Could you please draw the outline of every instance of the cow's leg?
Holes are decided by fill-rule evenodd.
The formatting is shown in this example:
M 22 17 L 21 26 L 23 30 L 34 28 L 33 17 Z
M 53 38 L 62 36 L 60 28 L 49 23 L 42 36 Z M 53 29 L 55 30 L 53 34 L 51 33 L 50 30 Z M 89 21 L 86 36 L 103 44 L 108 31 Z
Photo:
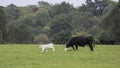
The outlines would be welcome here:
M 76 50 L 78 51 L 78 45 L 75 45 Z
M 75 49 L 73 45 L 72 47 L 75 52 Z
M 93 51 L 93 47 L 92 44 L 90 44 L 88 45 L 91 51 Z

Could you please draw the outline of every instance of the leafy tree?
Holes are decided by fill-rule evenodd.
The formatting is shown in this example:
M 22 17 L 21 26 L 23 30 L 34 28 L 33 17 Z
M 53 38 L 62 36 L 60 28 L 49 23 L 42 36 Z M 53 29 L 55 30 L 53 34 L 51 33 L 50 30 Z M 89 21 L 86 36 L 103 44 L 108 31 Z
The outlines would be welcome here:
M 32 34 L 29 29 L 28 26 L 22 23 L 17 24 L 16 22 L 11 22 L 13 23 L 8 24 L 8 29 L 7 27 L 8 33 L 8 37 L 9 43 L 32 43 L 33 42 L 33 38 Z
M 77 26 L 77 28 L 85 30 L 88 30 L 93 27 L 96 23 L 96 18 L 95 20 L 94 15 L 89 12 L 84 12 L 86 13 L 82 12 L 78 12 L 80 13 L 74 13 L 78 15 L 74 18 L 73 16 L 72 25 L 76 28 Z
M 20 16 L 20 12 L 16 5 L 12 4 L 8 5 L 5 9 L 5 13 L 8 21 L 15 20 L 19 18 Z
M 34 22 L 35 20 L 34 24 L 35 22 L 37 26 L 38 25 L 42 27 L 43 27 L 47 24 L 48 18 L 48 11 L 46 9 L 42 8 L 41 8 L 35 13 L 34 18 Z
M 48 19 L 48 11 L 47 10 L 43 8 L 39 8 L 39 10 L 36 10 L 38 11 L 32 14 L 29 14 L 22 16 L 19 18 L 19 22 L 21 22 L 27 25 L 34 35 L 37 35 L 41 33 L 42 32 L 42 28 L 45 26 L 46 26 Z
M 26 7 L 27 13 L 34 13 L 38 11 L 38 7 L 35 5 L 29 5 L 27 6 Z
M 98 37 L 99 40 L 103 39 L 107 39 L 111 36 L 108 35 L 110 34 L 105 31 L 101 31 Z
M 17 7 L 17 9 L 19 9 L 20 14 L 20 18 L 28 15 L 32 15 L 38 11 L 39 9 L 40 8 L 36 5 L 29 5 L 27 6 L 21 7 Z
M 70 32 L 71 34 L 71 32 L 67 30 L 62 30 L 64 31 L 61 31 L 53 36 L 52 38 L 52 42 L 59 44 L 64 44 L 66 43 L 70 40 L 71 36 Z
M 87 2 L 86 7 L 86 11 L 90 11 L 92 13 L 96 16 L 103 16 L 105 12 L 109 10 L 108 7 L 109 5 L 114 4 L 114 2 L 110 0 L 95 0 L 94 2 L 91 0 L 86 0 L 86 4 Z M 81 7 L 85 9 L 85 7 L 83 6 Z
M 4 43 L 8 40 L 7 39 L 6 26 L 7 23 L 5 14 L 3 10 L 4 9 L 1 5 L 0 7 L 0 43 Z
M 73 4 L 72 6 L 71 4 L 64 2 L 60 3 L 62 4 L 57 4 L 52 7 L 51 11 L 49 11 L 51 17 L 53 17 L 57 15 L 66 14 L 72 11 L 73 10 L 74 10 Z
M 19 7 L 13 4 L 11 4 L 4 8 L 4 9 L 8 22 L 6 27 L 8 32 L 8 37 L 9 43 L 28 43 L 33 42 L 33 35 L 34 37 L 34 41 L 37 40 L 39 40 L 35 42 L 38 43 L 38 41 L 42 41 L 44 42 L 46 40 L 41 40 L 38 38 L 36 37 L 39 37 L 39 34 L 42 39 L 43 37 L 47 39 L 47 37 L 49 41 L 52 40 L 56 40 L 53 42 L 58 43 L 64 43 L 72 37 L 70 36 L 87 35 L 91 35 L 95 36 L 97 35 L 100 37 L 99 33 L 102 31 L 97 25 L 98 25 L 100 20 L 104 17 L 106 19 L 107 15 L 108 16 L 112 6 L 116 3 L 110 0 L 86 0 L 86 4 L 83 4 L 82 6 L 74 8 L 75 7 L 71 4 L 65 2 L 61 2 L 63 3 L 53 5 L 48 3 L 49 2 L 40 1 L 39 0 L 38 5 L 30 5 L 22 7 Z M 0 33 L 0 40 L 3 41 L 3 35 L 6 37 L 7 37 L 5 32 L 4 35 L 3 33 L 4 31 Z M 112 27 L 107 30 L 106 31 L 112 35 L 109 35 L 115 38 L 115 35 L 111 34 L 113 32 L 109 31 L 114 27 Z M 5 13 L 1 14 L 0 19 L 3 15 L 4 18 L 4 14 Z M 19 34 L 22 34 L 22 32 L 26 33 L 23 35 L 25 36 Z M 22 40 L 26 38 L 26 42 Z M 103 16 L 107 13 L 109 13 L 105 16 Z M 110 16 L 113 18 L 114 18 L 112 15 Z M 5 18 L 4 19 L 0 20 L 1 21 L 3 21 Z M 28 36 L 26 36 L 24 35 L 28 34 Z M 112 20 L 111 18 L 110 20 Z M 2 28 L 3 30 L 3 27 Z M 117 33 L 117 30 L 116 31 Z M 102 36 L 102 33 L 101 34 Z
M 34 41 L 35 43 L 44 44 L 49 42 L 49 39 L 47 35 L 43 34 L 38 34 L 40 35 L 36 35 L 34 39 Z
M 100 25 L 103 29 L 108 31 L 110 35 L 110 38 L 112 38 L 116 40 L 118 44 L 119 42 L 120 44 L 120 29 L 119 31 L 120 27 L 120 18 L 119 20 L 120 16 L 120 12 L 119 14 L 120 10 L 120 2 L 117 2 L 119 3 L 115 6 L 114 7 L 103 19 L 101 22 L 101 25 Z
M 86 0 L 87 5 L 88 4 L 92 2 L 92 0 Z
M 41 1 L 39 1 L 38 4 L 40 8 L 43 8 L 49 11 L 52 7 L 52 5 L 47 2 Z
M 55 16 L 50 26 L 50 29 L 51 29 L 50 34 L 52 36 L 52 39 L 54 40 L 54 42 L 56 42 L 56 43 L 65 43 L 60 41 L 61 40 L 65 41 L 66 39 L 62 39 L 63 37 L 65 37 L 65 34 L 67 36 L 70 36 L 66 38 L 70 38 L 71 35 L 71 29 L 72 29 L 72 26 L 70 25 L 70 21 L 68 21 L 68 18 L 63 15 L 60 15 L 55 17 Z M 60 35 L 62 35 L 60 36 Z M 58 37 L 57 37 L 58 36 Z M 60 38 L 61 37 L 61 38 Z M 57 42 L 56 41 L 57 41 Z
M 47 35 L 49 38 L 50 36 L 50 31 L 51 31 L 49 26 L 45 26 L 44 28 L 43 26 L 42 33 L 43 33 Z
M 79 10 L 77 11 L 86 12 L 87 10 L 87 8 L 85 4 L 81 4 L 83 5 L 77 8 Z
M 63 30 L 71 30 L 71 25 L 68 23 L 70 23 L 67 18 L 68 17 L 63 16 L 65 15 L 60 15 L 55 17 L 54 17 L 50 26 L 51 32 L 51 36 L 53 36 L 53 35 L 58 33 Z
M 74 32 L 76 33 L 72 35 L 72 37 L 81 36 L 89 36 L 89 34 L 87 32 L 83 31 L 79 32 Z

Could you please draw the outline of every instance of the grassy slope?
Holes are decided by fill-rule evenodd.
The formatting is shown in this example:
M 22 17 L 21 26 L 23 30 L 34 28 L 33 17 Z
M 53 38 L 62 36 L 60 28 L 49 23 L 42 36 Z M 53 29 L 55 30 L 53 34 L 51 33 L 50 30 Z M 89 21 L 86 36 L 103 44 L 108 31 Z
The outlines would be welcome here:
M 10 44 L 8 45 L 0 45 L 0 68 L 120 68 L 120 46 L 96 46 L 94 52 L 90 52 L 89 48 L 87 46 L 85 47 L 79 47 L 79 51 L 64 51 L 64 46 L 55 46 L 56 51 L 54 52 L 53 53 L 51 49 L 49 52 L 47 52 L 41 53 L 41 49 L 38 48 L 38 45 L 30 45 L 24 46 L 26 45 L 15 44 L 10 46 Z

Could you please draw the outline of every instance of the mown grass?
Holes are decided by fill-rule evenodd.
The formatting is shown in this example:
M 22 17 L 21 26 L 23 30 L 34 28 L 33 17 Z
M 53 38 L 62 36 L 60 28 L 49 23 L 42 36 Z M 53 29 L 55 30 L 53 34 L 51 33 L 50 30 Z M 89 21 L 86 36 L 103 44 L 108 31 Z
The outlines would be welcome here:
M 85 47 L 79 47 L 79 51 L 64 51 L 64 44 L 63 46 L 57 45 L 55 47 L 56 51 L 54 52 L 53 53 L 51 49 L 50 51 L 41 53 L 41 49 L 39 49 L 37 44 L 10 44 L 2 45 L 1 43 L 0 48 L 0 68 L 120 68 L 120 45 L 105 45 L 103 46 L 99 45 L 95 47 L 95 51 L 93 52 L 91 52 L 87 46 Z

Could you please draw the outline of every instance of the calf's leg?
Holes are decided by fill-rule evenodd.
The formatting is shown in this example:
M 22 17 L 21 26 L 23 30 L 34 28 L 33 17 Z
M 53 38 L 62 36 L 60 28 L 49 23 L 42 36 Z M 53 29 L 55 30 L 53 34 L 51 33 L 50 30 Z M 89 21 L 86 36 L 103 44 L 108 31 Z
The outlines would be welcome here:
M 52 47 L 54 53 L 55 50 L 55 49 L 56 48 Z

